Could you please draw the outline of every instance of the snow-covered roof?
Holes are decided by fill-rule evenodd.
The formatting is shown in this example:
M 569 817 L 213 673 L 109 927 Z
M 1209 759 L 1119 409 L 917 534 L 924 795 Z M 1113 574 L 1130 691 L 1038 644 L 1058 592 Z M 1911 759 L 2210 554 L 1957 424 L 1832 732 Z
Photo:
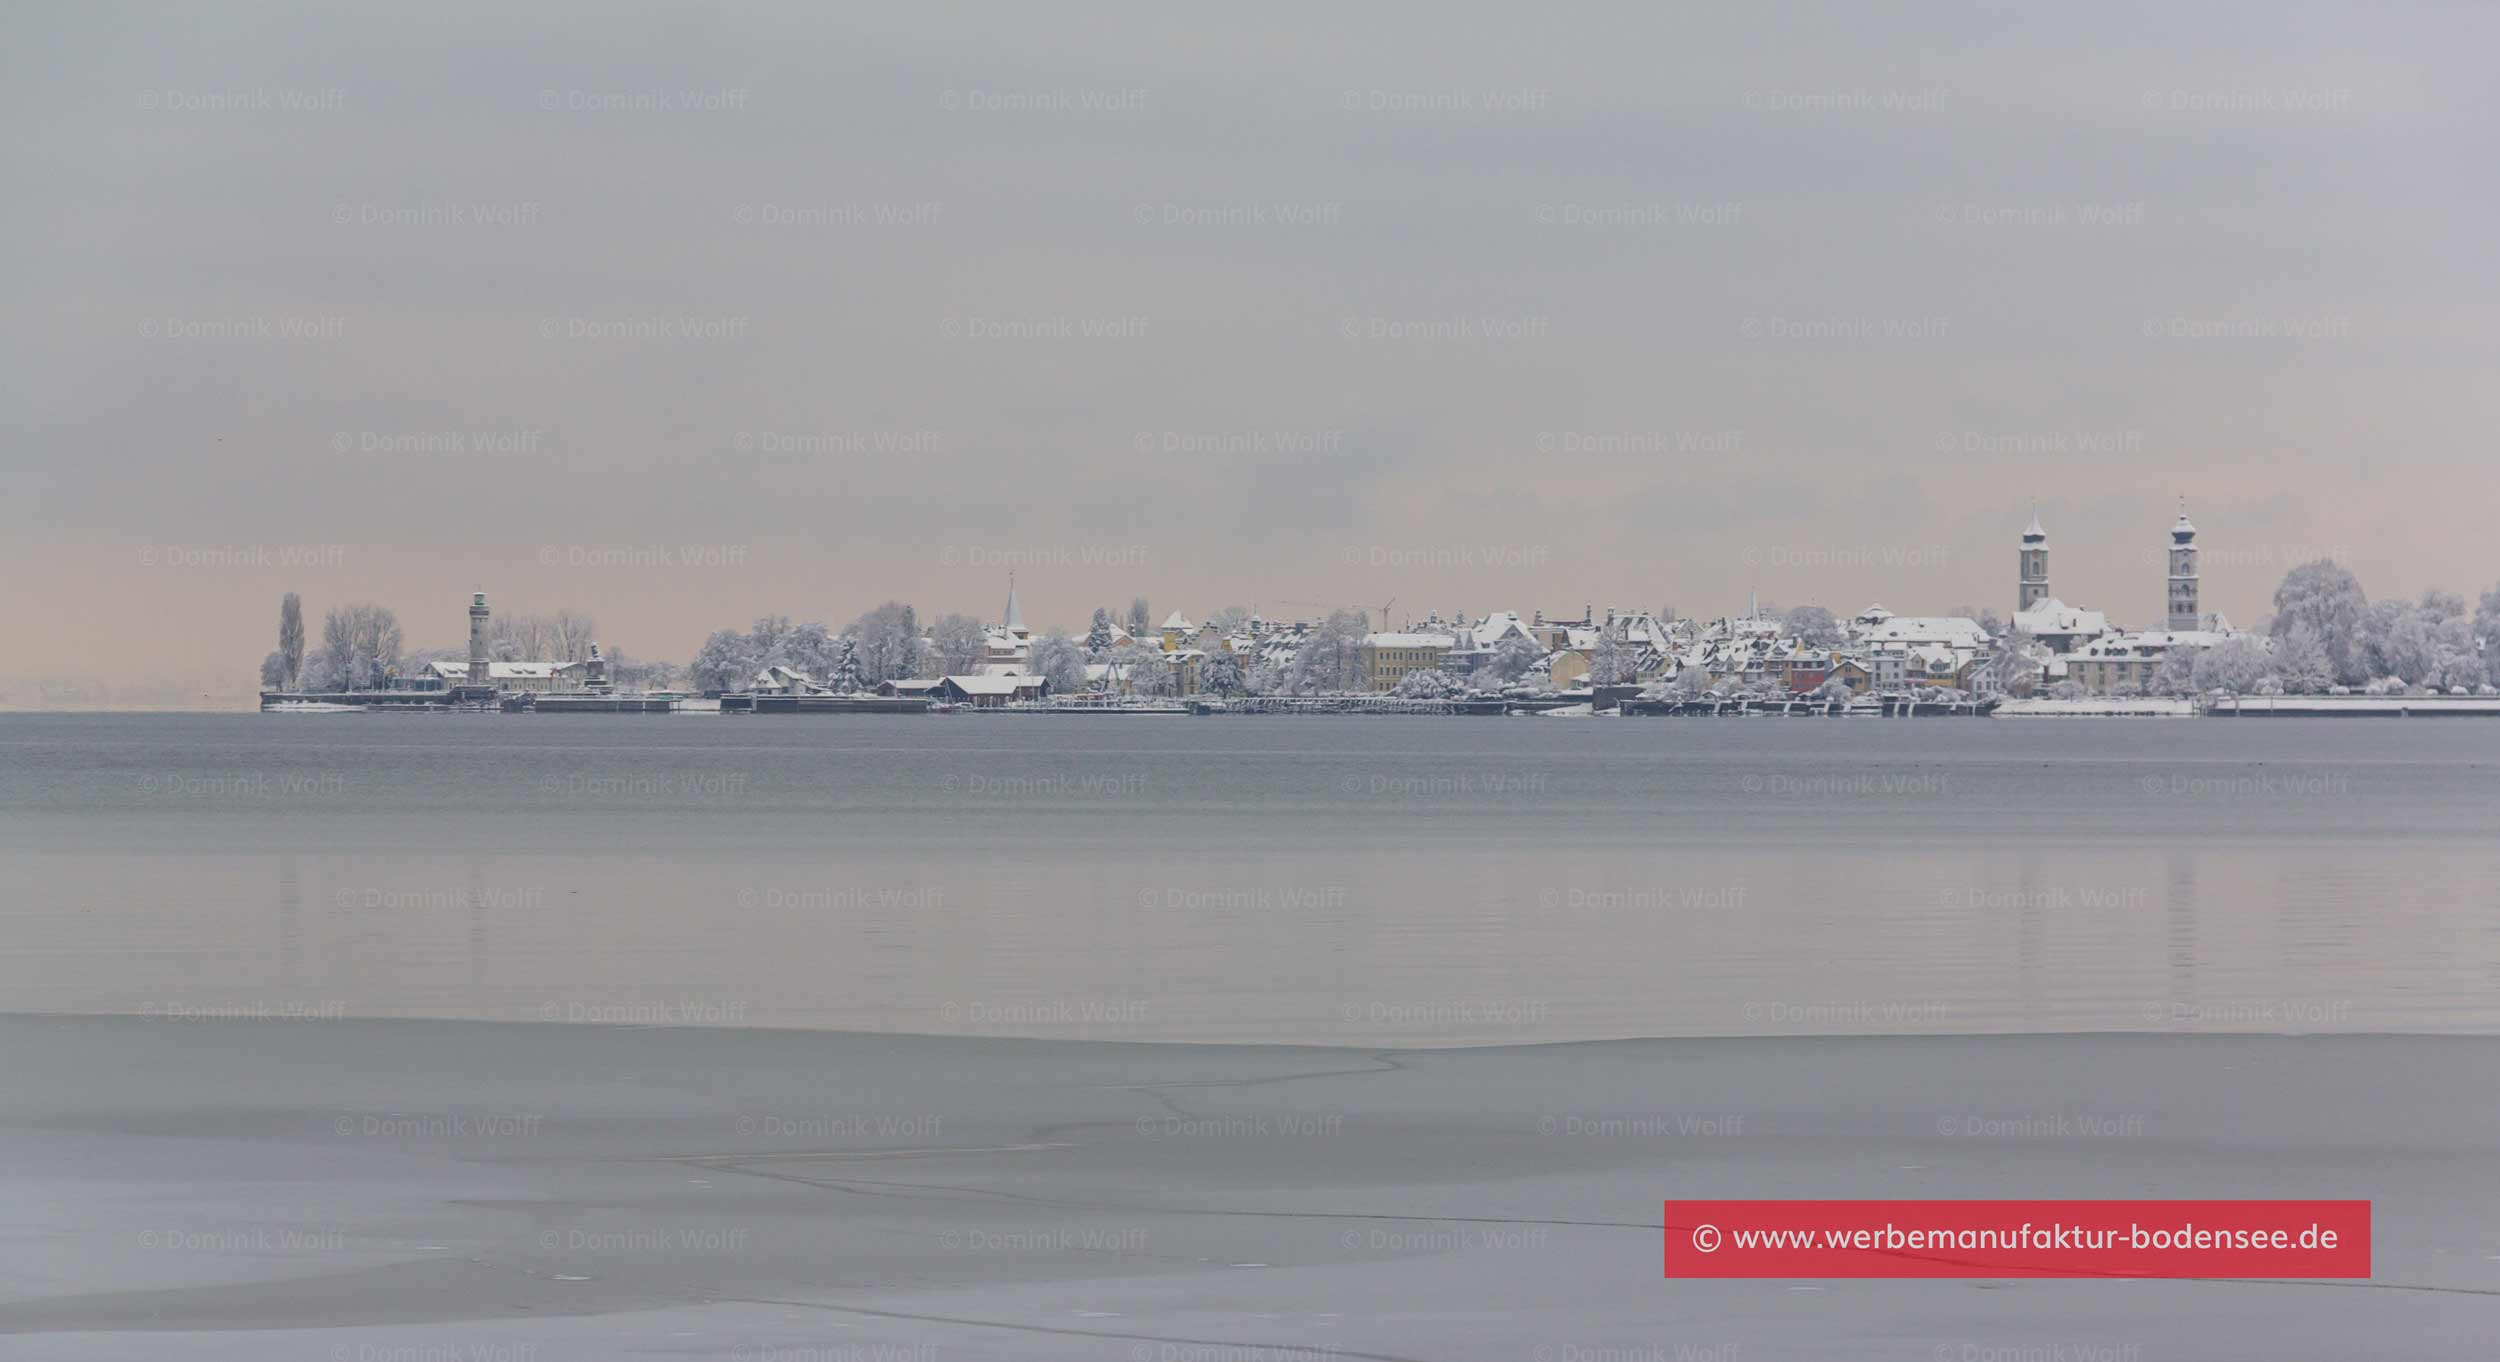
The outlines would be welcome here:
M 2104 612 L 2077 609 L 2052 596 L 2041 601 L 2032 610 L 2016 612 L 2012 619 L 2015 627 L 2031 635 L 2095 635 L 2107 633 L 2110 627 Z
M 1186 631 L 1196 628 L 1182 612 L 1176 609 L 1169 614 L 1163 622 L 1161 629 L 1175 631 Z
M 1019 674 L 996 675 L 948 675 L 942 681 L 967 694 L 1007 696 L 1022 690 L 1040 686 L 1044 682 L 1041 677 Z
M 1869 624 L 1860 635 L 1864 641 L 1873 644 L 1940 644 L 1963 648 L 1982 648 L 1988 644 L 1988 635 L 1976 620 L 1965 617 L 1928 617 L 1890 616 L 1878 622 Z
M 1456 643 L 1455 637 L 1445 634 L 1383 632 L 1366 635 L 1363 641 L 1368 646 L 1384 648 L 1450 648 Z
M 1506 611 L 1488 615 L 1471 630 L 1476 648 L 1488 649 L 1496 647 L 1502 639 L 1514 634 L 1534 640 L 1528 626 L 1515 611 Z

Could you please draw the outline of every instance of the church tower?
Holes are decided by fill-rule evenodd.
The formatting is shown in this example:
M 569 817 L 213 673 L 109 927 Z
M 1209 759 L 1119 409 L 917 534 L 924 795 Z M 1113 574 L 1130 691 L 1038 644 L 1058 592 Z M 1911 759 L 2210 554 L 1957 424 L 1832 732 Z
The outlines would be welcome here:
M 2030 524 L 2022 535 L 2019 556 L 2018 612 L 2029 612 L 2050 597 L 2047 537 L 2038 517 L 2035 504 Z
M 2198 551 L 2195 542 L 2196 530 L 2187 515 L 2182 497 L 2179 517 L 2171 529 L 2171 541 L 2168 551 L 2168 630 L 2189 631 L 2201 628 L 2199 593 Z

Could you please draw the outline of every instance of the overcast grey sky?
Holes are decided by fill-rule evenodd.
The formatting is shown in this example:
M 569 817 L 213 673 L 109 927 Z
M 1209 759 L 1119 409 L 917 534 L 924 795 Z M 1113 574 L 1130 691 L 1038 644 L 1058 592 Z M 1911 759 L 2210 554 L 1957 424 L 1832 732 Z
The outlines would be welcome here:
M 2290 562 L 2333 551 L 2378 595 L 2488 588 L 2495 576 L 2494 210 L 2500 11 L 2489 5 L 1619 5 L 1543 14 L 1519 5 L 141 6 L 31 3 L 0 15 L 9 317 L 0 507 L 2 674 L 247 699 L 283 593 L 394 606 L 414 646 L 455 642 L 472 588 L 511 608 L 590 610 L 614 646 L 683 660 L 709 630 L 771 612 L 841 623 L 886 597 L 996 618 L 1011 565 L 1037 627 L 1145 594 L 1164 609 L 1576 610 L 1589 602 L 1719 613 L 1754 591 L 1785 604 L 2011 607 L 2016 534 L 2039 498 L 2060 597 L 2144 625 L 2162 609 L 2162 538 L 2182 493 L 2205 534 L 2208 603 L 2252 623 Z

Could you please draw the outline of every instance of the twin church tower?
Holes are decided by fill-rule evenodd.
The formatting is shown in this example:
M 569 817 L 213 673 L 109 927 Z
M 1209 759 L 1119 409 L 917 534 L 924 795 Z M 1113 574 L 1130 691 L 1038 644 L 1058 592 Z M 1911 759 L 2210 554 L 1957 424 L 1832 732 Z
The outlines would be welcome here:
M 2201 628 L 2198 553 L 2195 528 L 2187 516 L 2182 499 L 2180 514 L 2170 531 L 2170 542 L 2167 548 L 2167 630 L 2189 631 Z M 2031 521 L 2022 535 L 2019 556 L 2018 612 L 2031 612 L 2052 599 L 2049 582 L 2047 533 L 2039 521 L 2036 506 Z

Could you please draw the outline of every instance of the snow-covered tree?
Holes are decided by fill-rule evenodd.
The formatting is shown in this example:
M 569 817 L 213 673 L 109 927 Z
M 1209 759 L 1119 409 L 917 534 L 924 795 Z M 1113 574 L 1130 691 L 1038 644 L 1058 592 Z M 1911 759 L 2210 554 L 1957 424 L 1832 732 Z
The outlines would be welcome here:
M 286 660 L 283 651 L 272 650 L 265 658 L 260 670 L 260 684 L 263 691 L 280 691 L 289 689 Z
M 1211 625 L 1223 636 L 1235 635 L 1246 631 L 1251 615 L 1247 608 L 1237 605 L 1229 605 L 1220 608 L 1211 614 L 1206 622 Z
M 2195 688 L 2196 649 L 2174 645 L 2166 650 L 2147 687 L 2154 695 L 2181 696 L 2192 693 Z
M 1842 640 L 1842 631 L 1838 621 L 1827 608 L 1816 605 L 1803 605 L 1789 610 L 1782 621 L 1786 632 L 1809 648 L 1822 649 L 1838 645 Z
M 1634 666 L 1634 661 L 1623 639 L 1624 628 L 1618 621 L 1610 620 L 1600 630 L 1591 652 L 1587 680 L 1591 686 L 1609 686 L 1622 684 L 1630 679 Z
M 1255 663 L 1244 673 L 1243 686 L 1246 695 L 1259 696 L 1282 693 L 1288 690 L 1291 682 L 1287 670 L 1270 661 L 1261 660 Z
M 1111 617 L 1107 609 L 1098 607 L 1094 612 L 1090 629 L 1085 641 L 1085 646 L 1088 656 L 1098 661 L 1107 656 L 1115 643 L 1115 632 Z
M 2058 700 L 2079 700 L 2085 698 L 2088 693 L 2086 688 L 2081 682 L 2071 679 L 2058 682 L 2049 688 L 2049 697 Z
M 2274 657 L 2265 642 L 2254 635 L 2240 634 L 2226 639 L 2212 648 L 2199 650 L 2191 669 L 2193 688 L 2199 692 L 2220 690 L 2237 695 L 2253 694 L 2261 683 L 2274 674 Z
M 1108 660 L 1114 669 L 1113 675 L 1124 680 L 1129 693 L 1144 696 L 1156 696 L 1169 692 L 1172 682 L 1167 656 L 1159 647 L 1133 641 L 1114 648 Z
M 1084 648 L 1065 631 L 1053 630 L 1033 643 L 1028 661 L 1029 669 L 1046 680 L 1053 695 L 1074 695 L 1086 688 L 1086 656 Z
M 1200 684 L 1204 691 L 1221 696 L 1237 695 L 1244 691 L 1246 680 L 1239 658 L 1230 651 L 1219 648 L 1210 653 L 1201 669 Z
M 621 649 L 607 649 L 603 651 L 610 681 L 616 689 L 627 691 L 667 690 L 675 688 L 679 682 L 681 670 L 677 664 L 661 660 L 645 661 L 630 657 Z
M 2273 598 L 2275 612 L 2269 628 L 2274 637 L 2285 638 L 2295 626 L 2308 625 L 2326 655 L 2336 681 L 2350 685 L 2368 678 L 2367 664 L 2360 642 L 2369 601 L 2354 573 L 2330 559 L 2320 559 L 2293 567 L 2280 582 Z
M 2500 684 L 2500 584 L 2480 596 L 2472 622 L 2472 631 L 2481 643 L 2480 655 L 2486 669 L 2486 684 Z
M 844 632 L 856 642 L 855 654 L 863 679 L 872 686 L 891 680 L 917 678 L 923 666 L 921 637 L 916 614 L 910 605 L 889 601 L 862 615 Z
M 1544 658 L 1545 650 L 1532 639 L 1517 633 L 1511 633 L 1501 639 L 1484 665 L 1498 684 L 1514 683 Z
M 1814 698 L 1825 702 L 1838 701 L 1846 701 L 1854 697 L 1855 693 L 1844 678 L 1833 676 L 1825 679 L 1814 691 Z
M 1306 636 L 1293 664 L 1291 687 L 1296 693 L 1365 691 L 1363 641 L 1367 633 L 1365 617 L 1359 612 L 1341 609 L 1334 611 Z
M 846 636 L 838 636 L 833 641 L 833 662 L 823 679 L 830 690 L 838 694 L 857 694 L 869 689 L 858 662 L 856 640 Z
M 296 592 L 287 592 L 282 601 L 277 654 L 280 663 L 277 689 L 294 689 L 302 675 L 306 642 L 305 626 L 300 598 Z
M 1132 637 L 1143 640 L 1153 629 L 1153 622 L 1147 598 L 1141 595 L 1133 598 L 1128 614 L 1127 627 Z
M 775 617 L 771 622 L 773 628 L 767 633 L 762 620 L 758 623 L 756 649 L 760 666 L 783 666 L 799 672 L 816 681 L 823 682 L 838 664 L 841 640 L 821 622 L 814 621 L 792 626 L 786 617 Z
M 1399 681 L 1392 692 L 1398 697 L 1414 699 L 1443 699 L 1462 694 L 1465 688 L 1457 678 L 1437 669 L 1420 669 L 1406 673 Z
M 703 691 L 726 691 L 743 690 L 752 682 L 761 666 L 749 633 L 725 629 L 714 632 L 700 648 L 688 668 L 690 686 Z
M 363 689 L 381 686 L 400 661 L 403 645 L 402 633 L 393 611 L 373 605 L 351 605 L 332 608 L 325 616 L 321 649 L 314 664 L 318 682 L 312 689 Z
M 2305 622 L 2293 626 L 2277 638 L 2274 659 L 2275 670 L 2285 690 L 2295 694 L 2320 694 L 2336 682 L 2335 670 L 2316 628 Z
M 969 675 L 977 672 L 987 655 L 987 633 L 981 622 L 961 613 L 951 613 L 941 617 L 931 626 L 929 638 L 934 656 L 934 665 L 940 675 Z

